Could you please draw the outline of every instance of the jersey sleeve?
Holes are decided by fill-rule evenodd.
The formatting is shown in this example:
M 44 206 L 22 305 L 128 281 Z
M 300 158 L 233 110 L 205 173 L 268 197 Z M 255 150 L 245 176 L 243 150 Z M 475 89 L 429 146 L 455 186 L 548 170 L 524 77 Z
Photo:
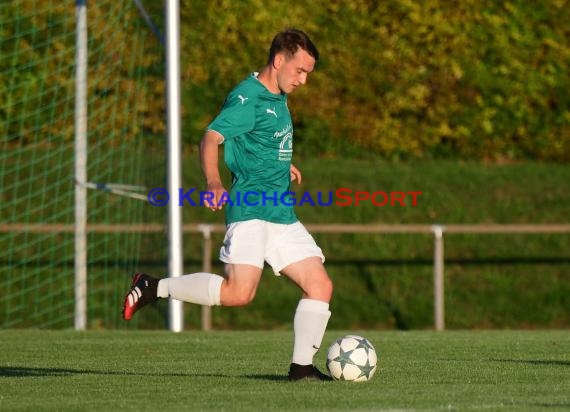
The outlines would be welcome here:
M 212 122 L 208 125 L 207 130 L 213 130 L 223 135 L 224 141 L 228 141 L 238 136 L 253 130 L 255 123 L 255 100 L 245 95 L 238 92 L 232 92 L 226 99 L 220 112 Z

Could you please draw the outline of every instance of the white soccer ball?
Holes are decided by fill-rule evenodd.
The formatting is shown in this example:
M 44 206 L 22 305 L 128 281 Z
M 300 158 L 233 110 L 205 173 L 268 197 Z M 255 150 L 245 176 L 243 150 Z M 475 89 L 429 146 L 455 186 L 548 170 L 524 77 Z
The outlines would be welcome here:
M 373 376 L 377 367 L 377 355 L 374 347 L 367 339 L 357 335 L 346 335 L 336 340 L 329 348 L 327 354 L 327 368 L 332 378 L 336 380 L 352 381 L 356 382 L 369 381 Z

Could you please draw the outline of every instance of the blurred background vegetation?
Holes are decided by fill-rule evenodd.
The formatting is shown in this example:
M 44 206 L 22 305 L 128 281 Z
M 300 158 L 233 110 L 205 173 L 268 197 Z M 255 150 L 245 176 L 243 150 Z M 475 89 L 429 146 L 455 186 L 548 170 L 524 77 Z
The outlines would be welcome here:
M 189 148 L 197 144 L 205 127 L 219 109 L 227 92 L 250 72 L 260 69 L 265 63 L 270 42 L 276 31 L 293 26 L 308 31 L 323 55 L 308 84 L 290 97 L 290 105 L 296 124 L 296 138 L 302 151 L 312 155 L 357 157 L 372 154 L 387 159 L 428 158 L 453 158 L 495 161 L 530 159 L 568 162 L 570 154 L 570 6 L 563 0 L 528 2 L 523 0 L 482 2 L 474 0 L 450 3 L 437 0 L 338 1 L 330 0 L 267 2 L 260 0 L 181 0 L 181 54 L 184 141 Z M 149 28 L 144 45 L 144 56 L 133 61 L 135 70 L 113 72 L 106 89 L 100 81 L 95 91 L 100 97 L 97 109 L 105 111 L 105 99 L 115 100 L 117 95 L 134 86 L 133 75 L 145 77 L 145 86 L 138 91 L 139 99 L 122 102 L 126 108 L 144 113 L 145 135 L 150 145 L 164 143 L 164 46 Z M 52 19 L 35 20 L 30 12 L 28 36 L 19 38 L 17 48 L 24 51 L 3 60 L 0 64 L 18 66 L 47 52 L 57 53 L 74 46 L 74 39 L 68 36 L 47 45 L 51 50 L 26 48 L 58 15 L 73 13 L 73 8 L 63 4 L 53 9 Z M 129 43 L 133 38 L 129 32 L 142 17 L 134 6 L 123 20 L 121 30 L 109 30 L 103 18 L 96 20 L 100 26 L 90 29 L 90 43 L 104 46 L 112 56 L 116 44 Z M 73 73 L 60 73 L 53 60 L 41 73 L 21 72 L 22 76 L 35 76 L 48 82 L 53 94 L 63 90 L 72 93 Z M 141 1 L 159 29 L 164 32 L 164 2 Z M 89 3 L 89 18 L 114 12 L 112 3 L 93 1 Z M 119 134 L 116 130 L 100 131 L 115 134 L 117 139 L 133 139 L 140 134 L 126 123 Z M 91 61 L 90 78 L 105 72 L 104 62 Z M 61 139 L 72 139 L 72 130 L 63 126 L 57 134 Z M 14 8 L 39 7 L 43 0 L 36 0 Z M 53 107 L 53 96 L 42 94 L 46 108 Z M 11 135 L 7 128 L 0 115 L 0 132 Z M 73 27 L 61 27 L 62 32 L 68 33 Z M 122 111 L 115 108 L 114 116 L 121 116 Z M 8 36 L 9 26 L 2 34 Z
M 570 6 L 567 1 L 476 1 L 446 2 L 439 0 L 332 1 L 181 0 L 181 58 L 185 188 L 203 188 L 196 148 L 204 130 L 235 83 L 264 66 L 272 36 L 286 27 L 299 27 L 311 35 L 322 56 L 307 85 L 290 96 L 289 105 L 295 120 L 296 162 L 306 177 L 296 191 L 333 191 L 343 186 L 356 190 L 423 191 L 416 207 L 301 207 L 296 211 L 304 223 L 468 223 L 566 223 L 570 202 Z M 75 12 L 74 3 L 51 0 L 18 0 L 0 3 L 0 200 L 0 221 L 14 223 L 73 223 L 73 143 Z M 133 2 L 93 1 L 88 1 L 89 41 L 89 177 L 91 181 L 141 184 L 148 188 L 165 186 L 165 44 L 144 22 Z M 448 328 L 557 328 L 570 326 L 570 234 L 548 235 L 446 235 L 446 319 Z M 431 290 L 433 247 L 431 236 L 393 235 L 318 235 L 317 240 L 327 255 L 327 268 L 336 285 L 331 328 L 430 328 L 433 320 Z M 13 233 L 0 236 L 0 270 L 8 275 L 0 277 L 0 327 L 70 327 L 73 320 L 73 235 Z M 120 318 L 120 307 L 132 270 L 143 270 L 161 277 L 166 272 L 166 234 L 91 234 L 89 240 L 90 328 L 164 328 L 167 309 L 164 301 L 126 325 Z M 288 328 L 300 292 L 267 270 L 254 303 L 246 308 L 214 308 L 214 328 Z M 165 223 L 166 209 L 98 190 L 89 192 L 89 223 Z M 201 271 L 201 236 L 186 234 L 184 245 L 185 272 Z M 184 207 L 184 222 L 223 222 L 223 217 L 200 208 Z M 159 32 L 164 33 L 164 1 L 141 0 Z M 200 307 L 186 305 L 187 327 L 199 327 Z M 223 237 L 214 235 L 213 271 L 223 272 L 215 252 Z

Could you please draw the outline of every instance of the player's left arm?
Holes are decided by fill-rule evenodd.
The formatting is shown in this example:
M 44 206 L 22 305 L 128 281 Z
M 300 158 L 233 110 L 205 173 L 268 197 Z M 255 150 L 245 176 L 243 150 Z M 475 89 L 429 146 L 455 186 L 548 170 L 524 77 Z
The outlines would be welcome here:
M 302 175 L 299 169 L 292 164 L 291 163 L 290 171 L 291 181 L 295 181 L 296 180 L 298 184 L 301 184 L 302 180 Z

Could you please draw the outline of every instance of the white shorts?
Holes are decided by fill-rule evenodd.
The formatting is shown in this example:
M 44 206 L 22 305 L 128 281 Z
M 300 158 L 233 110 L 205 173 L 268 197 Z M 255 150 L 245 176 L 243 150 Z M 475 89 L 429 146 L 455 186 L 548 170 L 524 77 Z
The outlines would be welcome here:
M 220 250 L 220 260 L 225 263 L 236 264 L 247 264 L 263 268 L 266 261 L 272 268 L 275 275 L 279 276 L 282 269 L 291 264 L 310 257 L 320 257 L 323 263 L 325 259 L 323 253 L 305 227 L 299 221 L 292 224 L 279 224 L 256 219 L 228 224 L 223 244 Z

